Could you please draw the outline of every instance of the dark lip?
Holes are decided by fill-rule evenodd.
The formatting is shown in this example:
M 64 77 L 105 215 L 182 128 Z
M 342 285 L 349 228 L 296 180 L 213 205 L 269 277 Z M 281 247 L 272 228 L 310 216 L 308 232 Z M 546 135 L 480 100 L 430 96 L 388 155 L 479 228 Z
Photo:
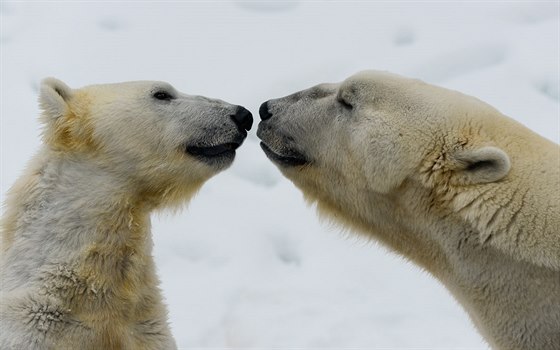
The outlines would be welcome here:
M 235 153 L 235 150 L 240 147 L 241 144 L 231 142 L 233 143 L 227 143 L 221 144 L 214 146 L 205 147 L 193 146 L 187 146 L 186 151 L 190 154 L 194 156 L 201 157 L 210 157 L 208 158 L 216 157 L 220 157 L 227 154 L 231 153 Z
M 231 141 L 211 146 L 195 145 L 187 145 L 185 148 L 186 153 L 195 157 L 203 161 L 212 161 L 224 158 L 232 158 L 235 156 L 235 152 L 242 144 L 247 134 L 243 135 L 240 135 Z
M 289 167 L 294 166 L 300 166 L 308 164 L 309 162 L 302 154 L 296 151 L 292 150 L 289 151 L 290 155 L 282 155 L 277 153 L 273 151 L 263 142 L 259 144 L 269 159 L 274 162 L 280 165 Z

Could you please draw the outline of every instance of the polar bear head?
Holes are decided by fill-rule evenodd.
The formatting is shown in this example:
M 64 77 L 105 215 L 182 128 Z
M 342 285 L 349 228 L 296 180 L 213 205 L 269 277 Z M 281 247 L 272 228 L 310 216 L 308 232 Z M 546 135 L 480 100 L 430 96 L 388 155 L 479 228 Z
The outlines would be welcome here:
M 477 99 L 415 80 L 384 72 L 366 71 L 357 74 L 338 84 L 322 84 L 282 98 L 269 100 L 260 106 L 261 120 L 257 134 L 262 140 L 261 145 L 266 154 L 293 183 L 302 190 L 307 200 L 317 203 L 321 213 L 367 231 L 389 231 L 403 222 L 430 225 L 437 221 L 434 212 L 426 213 L 418 208 L 438 208 L 443 212 L 463 205 L 447 201 L 448 197 L 466 202 L 470 200 L 471 189 L 496 183 L 507 177 L 510 171 L 510 157 L 498 144 L 503 135 L 496 131 L 504 120 L 496 110 Z M 464 212 L 476 226 L 484 210 L 480 209 L 473 213 Z
M 465 185 L 498 181 L 509 173 L 510 162 L 506 153 L 488 143 L 471 143 L 476 140 L 466 140 L 464 132 L 469 128 L 469 119 L 459 120 L 456 116 L 463 113 L 465 104 L 476 104 L 480 115 L 495 112 L 491 107 L 471 97 L 385 72 L 367 71 L 356 74 L 339 84 L 322 84 L 286 97 L 265 102 L 260 109 L 262 122 L 259 126 L 258 134 L 262 140 L 262 147 L 269 158 L 280 167 L 281 171 L 298 185 L 312 192 L 324 192 L 344 185 L 347 190 L 355 185 L 365 190 L 381 193 L 387 193 L 396 188 L 408 177 L 419 175 L 423 163 L 433 155 L 442 156 L 441 150 L 446 147 L 445 166 L 452 183 Z
M 395 249 L 413 254 L 415 238 L 410 238 L 404 247 L 403 239 L 394 239 L 404 232 L 419 232 L 421 226 L 436 239 L 445 239 L 445 230 L 433 226 L 452 219 L 465 232 L 473 232 L 483 244 L 487 242 L 512 256 L 546 266 L 559 266 L 557 233 L 559 170 L 558 146 L 540 136 L 478 99 L 453 91 L 385 72 L 366 71 L 357 74 L 338 84 L 322 84 L 282 98 L 270 100 L 262 104 L 259 111 L 262 120 L 257 131 L 266 154 L 293 183 L 301 189 L 308 200 L 317 203 L 320 212 L 365 231 L 386 232 L 400 232 L 385 237 Z M 514 238 L 527 231 L 532 232 L 521 240 Z
M 48 148 L 63 157 L 79 159 L 113 174 L 114 178 L 127 182 L 141 191 L 161 194 L 174 192 L 179 189 L 193 188 L 232 163 L 237 148 L 242 144 L 252 124 L 252 116 L 245 108 L 215 99 L 181 93 L 168 83 L 153 81 L 144 81 L 94 85 L 78 89 L 72 89 L 59 80 L 48 78 L 42 82 L 40 92 L 40 104 L 43 110 L 42 119 L 44 125 L 44 141 Z

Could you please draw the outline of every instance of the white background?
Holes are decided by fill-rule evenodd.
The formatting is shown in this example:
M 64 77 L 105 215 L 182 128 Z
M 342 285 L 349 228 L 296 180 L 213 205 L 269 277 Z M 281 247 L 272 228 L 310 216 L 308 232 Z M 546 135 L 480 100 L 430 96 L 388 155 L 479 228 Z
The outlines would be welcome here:
M 41 78 L 53 75 L 73 87 L 131 80 L 165 80 L 183 92 L 215 97 L 246 106 L 257 116 L 259 103 L 323 82 L 337 82 L 362 69 L 386 70 L 421 79 L 479 97 L 549 139 L 559 142 L 559 73 L 559 2 L 479 1 L 464 3 L 445 1 L 416 2 L 364 1 L 174 1 L 112 2 L 98 1 L 16 2 L 2 1 L 0 9 L 1 29 L 1 191 L 2 197 L 39 146 L 37 91 Z M 306 206 L 299 191 L 275 169 L 259 149 L 254 127 L 231 168 L 208 182 L 186 210 L 176 214 L 166 213 L 154 216 L 155 255 L 175 337 L 180 348 L 341 349 L 483 349 L 487 348 L 464 312 L 441 285 L 423 271 L 375 244 L 319 221 L 313 209 Z

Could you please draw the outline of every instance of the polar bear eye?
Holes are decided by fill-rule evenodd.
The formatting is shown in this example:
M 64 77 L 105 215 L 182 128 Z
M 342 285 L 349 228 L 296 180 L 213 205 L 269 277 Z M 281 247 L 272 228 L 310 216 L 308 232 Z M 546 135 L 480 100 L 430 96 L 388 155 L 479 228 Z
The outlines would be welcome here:
M 152 96 L 156 99 L 165 101 L 169 101 L 175 98 L 169 93 L 165 91 L 156 91 Z
M 352 110 L 353 108 L 352 104 L 351 104 L 348 102 L 343 98 L 339 96 L 338 98 L 337 96 L 337 102 L 341 104 L 344 108 L 348 110 Z

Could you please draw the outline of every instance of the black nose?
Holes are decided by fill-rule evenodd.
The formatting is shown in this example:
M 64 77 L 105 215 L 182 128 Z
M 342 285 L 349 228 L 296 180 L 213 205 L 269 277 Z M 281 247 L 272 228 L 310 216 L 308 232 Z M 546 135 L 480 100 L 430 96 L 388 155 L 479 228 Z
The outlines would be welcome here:
M 270 113 L 268 106 L 268 101 L 266 101 L 260 106 L 259 110 L 259 114 L 261 118 L 263 121 L 271 118 L 272 117 L 272 113 Z
M 233 120 L 240 130 L 244 130 L 248 131 L 252 128 L 253 119 L 252 115 L 249 110 L 239 105 L 234 115 L 231 115 L 232 120 Z

